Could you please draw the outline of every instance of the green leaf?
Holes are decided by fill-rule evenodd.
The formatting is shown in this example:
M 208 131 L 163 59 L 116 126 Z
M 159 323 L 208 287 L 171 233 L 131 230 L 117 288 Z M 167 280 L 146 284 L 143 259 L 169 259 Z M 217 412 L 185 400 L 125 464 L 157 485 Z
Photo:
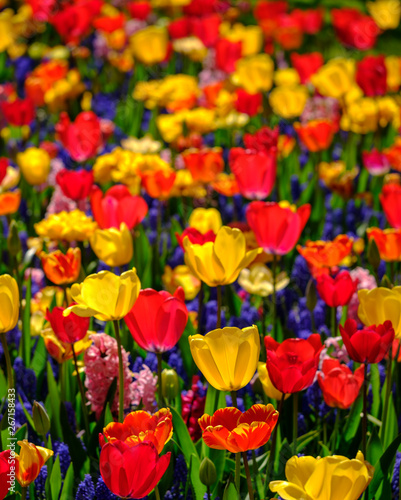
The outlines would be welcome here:
M 383 453 L 383 449 L 382 444 L 377 431 L 377 427 L 374 427 L 367 446 L 367 455 L 366 460 L 371 464 L 375 464 L 379 460 Z
M 370 380 L 371 382 L 373 399 L 370 413 L 377 418 L 379 417 L 380 405 L 381 401 L 380 396 L 380 377 L 378 368 L 377 364 L 370 364 Z
M 360 394 L 352 406 L 345 425 L 342 435 L 346 443 L 349 443 L 354 437 L 358 429 L 360 422 L 361 418 L 361 414 L 363 403 L 362 393 Z
M 385 425 L 385 435 L 380 434 L 382 441 L 383 449 L 386 449 L 393 440 L 394 440 L 398 433 L 398 422 L 397 415 L 395 410 L 393 396 L 391 391 L 390 396 L 388 402 L 388 408 L 387 417 Z M 386 396 L 386 381 L 382 390 L 382 403 L 384 408 L 384 400 Z
M 52 500 L 58 500 L 59 495 L 61 488 L 61 473 L 59 457 L 58 455 L 54 463 L 50 479 L 50 488 Z
M 223 500 L 237 500 L 238 498 L 238 496 L 236 488 L 233 482 L 229 481 L 226 486 L 224 492 L 223 496 Z
M 60 500 L 69 500 L 73 498 L 74 476 L 74 470 L 73 465 L 71 462 L 70 465 L 68 469 L 64 480 L 62 492 L 60 498 Z
M 192 460 L 191 476 L 191 480 L 197 500 L 202 500 L 204 495 L 206 492 L 206 486 L 202 484 L 199 478 L 200 459 L 188 430 L 180 414 L 173 408 L 171 408 L 173 423 L 174 434 L 177 436 L 177 440 L 186 460 L 187 464 Z
M 31 344 L 30 317 L 31 318 L 30 308 L 31 296 L 31 286 L 32 280 L 30 276 L 26 284 L 25 307 L 24 305 L 22 316 L 22 333 L 20 345 L 20 353 L 26 367 L 30 366 Z
M 372 480 L 369 486 L 369 495 L 373 497 L 383 480 L 387 477 L 398 448 L 401 443 L 401 434 L 399 434 L 388 447 L 379 460 L 374 466 L 375 468 L 375 472 Z
M 68 415 L 65 406 L 63 402 L 60 403 L 60 409 L 59 413 L 60 417 L 60 424 L 62 428 L 63 438 L 64 442 L 69 446 L 70 454 L 74 469 L 74 473 L 76 477 L 79 477 L 81 471 L 84 463 L 86 459 L 86 454 L 83 447 L 81 440 L 77 437 L 75 433 L 71 428 L 68 419 Z
M 197 334 L 191 321 L 189 318 L 184 331 L 180 338 L 178 343 L 181 353 L 185 370 L 188 375 L 189 380 L 192 380 L 192 376 L 197 373 L 197 368 L 193 360 L 189 345 L 188 337 Z
M 53 374 L 52 368 L 50 362 L 47 362 L 47 377 L 48 387 L 49 395 L 48 393 L 47 401 L 49 400 L 51 411 L 51 429 L 55 436 L 61 439 L 63 438 L 62 434 L 62 430 L 60 422 L 60 401 L 58 389 L 56 381 Z M 50 407 L 46 403 L 46 408 Z

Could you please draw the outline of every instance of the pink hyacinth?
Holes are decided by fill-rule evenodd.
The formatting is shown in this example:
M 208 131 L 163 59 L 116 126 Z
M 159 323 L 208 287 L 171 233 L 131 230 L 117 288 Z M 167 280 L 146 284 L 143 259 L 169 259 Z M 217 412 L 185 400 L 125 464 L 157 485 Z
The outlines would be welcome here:
M 358 315 L 357 313 L 359 304 L 358 295 L 358 290 L 365 289 L 370 290 L 377 287 L 375 277 L 370 274 L 368 270 L 360 267 L 358 267 L 353 270 L 349 272 L 353 280 L 357 282 L 357 289 L 353 295 L 349 303 L 348 308 L 347 318 L 350 318 L 359 321 Z
M 133 395 L 132 404 L 135 406 L 139 406 L 142 401 L 143 408 L 142 409 L 149 412 L 155 412 L 157 405 L 155 395 L 157 384 L 157 376 L 153 374 L 147 365 L 143 365 L 143 369 L 138 372 L 140 373 L 134 373 L 134 381 L 132 385 L 133 391 Z
M 118 381 L 119 367 L 117 343 L 115 339 L 104 333 L 99 333 L 91 336 L 93 343 L 85 353 L 84 360 L 86 377 L 85 384 L 87 388 L 87 398 L 91 405 L 91 410 L 95 412 L 98 419 L 103 409 L 108 391 L 114 378 L 117 377 L 117 386 L 115 395 L 111 410 L 114 414 L 119 412 L 119 385 Z M 128 353 L 123 348 L 122 353 L 124 368 L 124 408 L 130 408 L 134 394 L 134 387 L 132 381 L 132 374 L 129 369 Z

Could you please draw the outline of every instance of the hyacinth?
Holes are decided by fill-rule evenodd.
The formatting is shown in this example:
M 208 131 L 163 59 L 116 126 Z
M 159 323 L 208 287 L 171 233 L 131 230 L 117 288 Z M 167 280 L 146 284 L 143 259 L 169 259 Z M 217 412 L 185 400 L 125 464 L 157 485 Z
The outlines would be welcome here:
M 132 404 L 135 406 L 139 406 L 142 402 L 142 409 L 149 412 L 155 411 L 156 407 L 156 400 L 155 395 L 157 384 L 157 376 L 153 374 L 149 367 L 144 364 L 142 369 L 137 373 L 134 373 L 134 381 L 132 384 L 132 393 L 133 391 Z
M 88 400 L 91 405 L 91 410 L 96 413 L 96 417 L 99 418 L 104 406 L 108 390 L 114 378 L 118 380 L 119 368 L 117 343 L 115 339 L 104 333 L 99 333 L 91 337 L 93 342 L 92 346 L 85 352 L 84 360 L 86 377 L 85 382 L 87 389 L 87 396 Z M 132 382 L 132 374 L 129 369 L 128 354 L 123 347 L 122 352 L 124 367 L 124 407 L 127 408 L 132 404 L 134 393 L 134 388 Z M 111 410 L 114 413 L 118 412 L 119 406 L 119 384 L 117 384 L 116 392 Z
M 377 286 L 375 277 L 370 274 L 368 270 L 361 267 L 358 267 L 350 271 L 350 274 L 353 280 L 357 282 L 357 288 L 352 297 L 349 303 L 348 308 L 348 313 L 347 317 L 358 321 L 358 314 L 357 314 L 359 303 L 358 294 L 358 290 L 364 289 L 371 290 Z

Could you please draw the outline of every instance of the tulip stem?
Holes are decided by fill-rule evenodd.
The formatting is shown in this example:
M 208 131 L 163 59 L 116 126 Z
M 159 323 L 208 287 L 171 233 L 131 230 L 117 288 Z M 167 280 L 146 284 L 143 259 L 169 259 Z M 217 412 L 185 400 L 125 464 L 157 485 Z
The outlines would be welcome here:
M 5 333 L 1 333 L 0 336 L 3 349 L 5 358 L 7 373 L 8 382 L 8 386 L 10 391 L 13 390 L 14 386 L 13 381 L 13 370 L 11 362 L 11 360 L 9 352 Z
M 221 319 L 222 299 L 222 294 L 221 285 L 218 285 L 217 288 L 217 317 L 216 328 L 221 328 Z
M 241 498 L 240 491 L 240 484 L 241 464 L 241 454 L 242 453 L 238 452 L 235 455 L 235 484 L 237 492 L 238 500 L 242 499 Z
M 160 493 L 158 487 L 158 485 L 156 485 L 154 491 L 156 500 L 160 500 Z
M 277 435 L 282 413 L 285 397 L 285 393 L 283 393 L 279 403 L 278 411 L 279 415 L 276 425 L 273 431 L 270 454 L 267 466 L 267 473 L 265 487 L 265 491 L 267 486 L 269 477 L 273 476 L 272 475 L 272 468 L 274 470 L 275 455 L 277 439 Z
M 297 453 L 297 446 L 298 426 L 298 393 L 294 393 L 293 398 L 293 454 L 296 455 Z
M 159 409 L 163 407 L 164 405 L 163 395 L 162 390 L 162 355 L 161 351 L 156 353 L 157 359 L 158 380 L 158 401 Z
M 266 360 L 266 349 L 264 345 L 264 336 L 267 334 L 266 329 L 266 310 L 267 306 L 265 297 L 263 297 L 262 300 L 262 309 L 261 322 L 260 343 L 260 350 L 261 348 L 260 355 L 261 361 L 265 362 Z
M 337 309 L 336 307 L 332 307 L 331 310 L 332 318 L 331 322 L 332 328 L 332 336 L 335 337 L 337 336 Z
M 75 350 L 74 344 L 71 344 L 72 351 L 73 355 L 73 360 L 74 362 L 78 385 L 81 396 L 83 414 L 84 418 L 84 422 L 87 439 L 89 440 L 90 436 L 89 421 L 86 403 L 86 398 L 82 380 L 80 376 L 77 356 Z
M 247 482 L 249 497 L 250 500 L 254 500 L 254 496 L 252 483 L 249 466 L 247 457 L 246 452 L 242 452 L 243 462 L 244 462 L 244 466 Z
M 337 441 L 338 429 L 339 429 L 340 415 L 341 411 L 340 408 L 337 408 L 333 434 L 332 435 L 331 439 L 332 443 L 332 448 L 331 450 L 333 455 L 335 453 Z
M 202 324 L 203 304 L 203 289 L 202 282 L 198 293 L 198 318 L 197 333 L 201 335 L 202 329 Z
M 392 345 L 389 351 L 387 367 L 386 380 L 386 391 L 383 412 L 383 416 L 381 429 L 380 433 L 380 437 L 385 440 L 385 436 L 386 428 L 389 403 L 391 395 L 392 370 Z M 399 357 L 397 356 L 396 360 Z
M 122 352 L 122 348 L 118 320 L 114 320 L 113 322 L 116 339 L 118 348 L 119 370 L 119 416 L 118 420 L 121 424 L 124 419 L 124 370 Z
M 368 379 L 367 381 L 368 375 L 368 364 L 365 360 L 364 367 L 364 372 L 363 395 L 363 408 L 362 431 L 362 452 L 365 458 L 366 457 L 367 439 L 367 399 Z
M 25 500 L 27 496 L 27 494 L 28 488 L 26 487 L 22 487 L 21 490 L 21 499 L 19 500 Z
M 273 287 L 272 298 L 272 334 L 274 339 L 277 340 L 276 337 L 277 328 L 276 327 L 276 318 L 277 314 L 276 305 L 276 283 L 277 261 L 277 255 L 273 253 L 272 270 Z

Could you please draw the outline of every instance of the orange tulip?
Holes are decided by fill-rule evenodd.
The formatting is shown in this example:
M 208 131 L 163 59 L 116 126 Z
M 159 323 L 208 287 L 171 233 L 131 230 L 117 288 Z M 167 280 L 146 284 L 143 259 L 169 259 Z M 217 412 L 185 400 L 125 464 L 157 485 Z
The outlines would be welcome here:
M 217 410 L 212 416 L 205 414 L 198 420 L 201 428 L 203 432 L 202 436 L 205 444 L 211 448 L 223 450 L 227 450 L 233 453 L 244 452 L 258 448 L 266 444 L 277 422 L 279 414 L 271 404 L 266 405 L 256 404 L 243 413 L 238 409 L 233 407 L 229 407 Z
M 401 261 L 401 229 L 388 229 L 382 230 L 378 228 L 368 228 L 367 233 L 369 241 L 373 239 L 377 245 L 381 259 L 385 260 L 386 262 L 397 261 Z
M 199 181 L 207 183 L 215 180 L 217 175 L 223 171 L 224 167 L 224 161 L 222 155 L 222 148 L 205 148 L 200 150 L 192 149 L 185 151 L 182 155 L 186 168 L 190 171 L 194 181 Z
M 14 190 L 16 191 L 11 191 L 0 194 L 0 216 L 11 214 L 14 214 L 18 209 L 20 205 L 21 199 L 21 194 L 20 190 Z
M 130 446 L 134 446 L 144 441 L 153 443 L 159 454 L 161 453 L 165 444 L 169 441 L 173 434 L 172 421 L 172 416 L 171 411 L 167 408 L 162 408 L 153 415 L 150 414 L 145 411 L 136 411 L 132 412 L 126 416 L 123 423 L 114 422 L 107 425 L 103 430 L 104 436 L 100 438 L 102 447 L 106 438 L 108 442 L 113 442 L 118 440 L 123 441 Z
M 79 248 L 69 248 L 66 254 L 64 254 L 59 250 L 53 252 L 49 254 L 42 252 L 40 256 L 44 272 L 47 278 L 52 282 L 57 285 L 69 284 L 77 281 L 81 267 L 81 252 Z
M 153 198 L 160 199 L 167 199 L 173 187 L 176 176 L 176 172 L 171 169 L 160 169 L 158 170 L 147 170 L 140 173 L 142 181 L 142 184 L 148 195 Z
M 336 125 L 331 121 L 323 119 L 321 120 L 313 120 L 304 125 L 299 123 L 295 123 L 294 127 L 297 132 L 299 137 L 302 142 L 310 152 L 316 152 L 325 150 L 329 148 L 332 142 L 334 135 L 337 130 Z
M 346 235 L 339 235 L 332 241 L 307 241 L 305 247 L 297 246 L 298 251 L 306 260 L 314 275 L 327 271 L 327 269 L 338 265 L 345 257 L 349 255 L 352 249 L 353 240 Z
M 234 174 L 227 174 L 223 172 L 216 176 L 215 180 L 211 184 L 212 188 L 218 193 L 228 197 L 231 197 L 239 193 L 239 189 L 237 181 Z

